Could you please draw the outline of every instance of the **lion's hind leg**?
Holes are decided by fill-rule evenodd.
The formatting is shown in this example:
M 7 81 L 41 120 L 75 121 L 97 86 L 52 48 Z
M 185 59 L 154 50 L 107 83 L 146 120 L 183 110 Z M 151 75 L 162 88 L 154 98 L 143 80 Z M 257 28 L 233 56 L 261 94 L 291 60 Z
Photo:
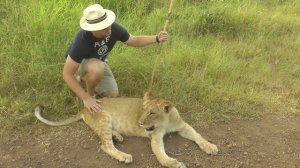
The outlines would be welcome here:
M 119 142 L 122 142 L 123 140 L 123 136 L 119 133 L 118 132 L 113 130 L 112 133 L 113 139 Z
M 197 143 L 199 147 L 203 150 L 208 154 L 212 154 L 214 155 L 218 153 L 218 149 L 217 146 L 209 142 L 205 139 L 198 133 L 188 124 L 184 122 L 184 126 L 179 130 L 178 131 L 179 135 L 180 135 L 185 138 L 189 139 Z
M 112 138 L 110 139 L 102 139 L 101 144 L 101 149 L 112 157 L 120 161 L 121 162 L 127 163 L 131 163 L 133 160 L 132 156 L 131 155 L 120 151 L 116 148 L 115 147 L 113 143 Z
M 113 135 L 112 124 L 110 115 L 105 113 L 106 112 L 101 112 L 102 114 L 101 116 L 92 119 L 93 121 L 89 123 L 89 122 L 86 121 L 86 122 L 94 131 L 99 137 L 101 141 L 100 149 L 101 147 L 101 149 L 112 157 L 120 161 L 120 162 L 131 163 L 133 160 L 131 155 L 120 151 L 114 146 L 112 137 Z

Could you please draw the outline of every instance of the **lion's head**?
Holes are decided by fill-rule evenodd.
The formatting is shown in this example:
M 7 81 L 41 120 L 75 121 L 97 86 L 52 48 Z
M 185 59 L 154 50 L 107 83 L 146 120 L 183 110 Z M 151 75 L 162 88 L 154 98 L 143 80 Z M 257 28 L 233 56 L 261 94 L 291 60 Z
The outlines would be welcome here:
M 173 106 L 171 102 L 163 99 L 157 98 L 153 99 L 149 97 L 149 93 L 147 91 L 144 95 L 143 100 L 143 113 L 139 120 L 140 125 L 149 133 L 151 133 L 160 128 L 164 128 L 167 123 L 168 125 L 169 117 L 170 113 L 173 108 Z

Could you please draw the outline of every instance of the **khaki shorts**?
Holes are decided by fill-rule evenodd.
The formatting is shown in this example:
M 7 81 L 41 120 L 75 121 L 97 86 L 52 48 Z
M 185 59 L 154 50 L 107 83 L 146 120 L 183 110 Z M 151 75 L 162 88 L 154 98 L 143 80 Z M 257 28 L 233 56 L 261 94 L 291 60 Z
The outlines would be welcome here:
M 116 82 L 115 78 L 107 62 L 105 62 L 104 75 L 100 83 L 96 86 L 95 91 L 96 93 L 100 95 L 105 92 L 112 91 L 117 91 L 118 93 L 118 86 Z M 81 63 L 78 69 L 77 74 L 78 75 L 79 75 L 81 79 L 84 79 L 84 77 L 86 73 L 87 69 L 87 65 L 88 65 L 90 61 L 97 60 L 99 60 L 95 58 L 91 58 L 89 59 L 84 59 Z

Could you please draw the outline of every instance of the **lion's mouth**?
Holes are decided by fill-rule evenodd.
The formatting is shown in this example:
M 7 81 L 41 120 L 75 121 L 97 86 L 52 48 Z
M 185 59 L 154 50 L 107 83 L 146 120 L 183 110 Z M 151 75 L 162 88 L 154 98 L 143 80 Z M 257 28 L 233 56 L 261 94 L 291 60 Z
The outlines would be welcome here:
M 152 127 L 146 128 L 146 132 L 147 130 L 149 132 L 154 130 L 155 128 L 155 126 L 150 126 Z

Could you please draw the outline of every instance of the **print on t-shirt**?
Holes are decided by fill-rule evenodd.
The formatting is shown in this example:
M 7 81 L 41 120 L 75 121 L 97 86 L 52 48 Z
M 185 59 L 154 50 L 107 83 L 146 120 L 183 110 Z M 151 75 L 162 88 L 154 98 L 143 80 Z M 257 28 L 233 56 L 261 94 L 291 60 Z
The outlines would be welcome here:
M 99 59 L 101 59 L 107 55 L 108 48 L 107 44 L 110 38 L 110 37 L 111 36 L 107 37 L 99 43 L 100 42 L 95 42 L 94 47 L 98 52 L 97 52 L 99 56 Z

